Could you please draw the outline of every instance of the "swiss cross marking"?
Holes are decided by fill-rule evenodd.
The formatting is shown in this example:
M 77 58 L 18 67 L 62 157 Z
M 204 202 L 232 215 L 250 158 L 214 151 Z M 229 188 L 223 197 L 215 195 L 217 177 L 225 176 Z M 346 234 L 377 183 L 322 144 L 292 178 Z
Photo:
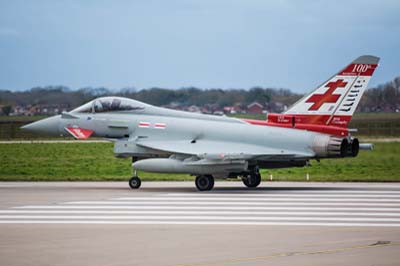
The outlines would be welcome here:
M 313 103 L 313 105 L 307 110 L 319 110 L 320 107 L 325 103 L 336 103 L 339 98 L 340 98 L 340 94 L 333 94 L 336 89 L 340 87 L 344 87 L 348 84 L 345 82 L 341 79 L 340 79 L 334 82 L 330 82 L 325 86 L 329 88 L 324 94 L 315 94 L 310 97 L 306 102 L 309 103 Z

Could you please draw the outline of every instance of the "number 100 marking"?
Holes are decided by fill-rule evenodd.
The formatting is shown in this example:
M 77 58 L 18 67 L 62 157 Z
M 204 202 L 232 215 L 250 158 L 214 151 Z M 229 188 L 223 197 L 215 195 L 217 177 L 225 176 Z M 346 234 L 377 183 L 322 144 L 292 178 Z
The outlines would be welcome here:
M 369 69 L 370 65 L 364 64 L 355 64 L 353 68 L 352 72 L 364 73 L 365 72 Z

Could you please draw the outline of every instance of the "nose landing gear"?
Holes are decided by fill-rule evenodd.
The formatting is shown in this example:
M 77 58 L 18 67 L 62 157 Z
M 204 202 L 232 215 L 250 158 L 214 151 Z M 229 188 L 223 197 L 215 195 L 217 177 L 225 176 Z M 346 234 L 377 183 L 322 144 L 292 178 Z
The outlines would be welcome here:
M 132 189 L 136 189 L 140 188 L 141 184 L 141 181 L 139 177 L 137 176 L 133 176 L 129 181 L 129 185 Z
M 136 189 L 140 188 L 141 184 L 141 179 L 138 177 L 137 172 L 138 171 L 134 170 L 134 174 L 132 178 L 131 177 L 129 181 L 129 185 L 132 189 Z M 132 161 L 134 162 L 134 158 L 135 158 L 134 156 Z

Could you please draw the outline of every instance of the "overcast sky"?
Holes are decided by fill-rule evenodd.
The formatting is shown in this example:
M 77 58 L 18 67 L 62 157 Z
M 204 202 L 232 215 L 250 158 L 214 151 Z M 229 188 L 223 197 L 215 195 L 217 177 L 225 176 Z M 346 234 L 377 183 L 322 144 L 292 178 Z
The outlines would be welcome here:
M 298 92 L 307 92 L 315 87 L 359 55 L 368 54 L 381 56 L 380 66 L 372 80 L 371 85 L 381 84 L 400 75 L 400 1 L 327 1 L 205 0 L 84 1 L 80 0 L 18 1 L 0 0 L 0 89 L 23 90 L 37 86 L 64 85 L 74 89 L 88 86 L 95 87 L 103 86 L 113 89 L 126 87 L 147 88 L 155 86 L 170 88 L 178 88 L 186 86 L 197 86 L 203 88 L 249 88 L 253 86 L 288 88 Z

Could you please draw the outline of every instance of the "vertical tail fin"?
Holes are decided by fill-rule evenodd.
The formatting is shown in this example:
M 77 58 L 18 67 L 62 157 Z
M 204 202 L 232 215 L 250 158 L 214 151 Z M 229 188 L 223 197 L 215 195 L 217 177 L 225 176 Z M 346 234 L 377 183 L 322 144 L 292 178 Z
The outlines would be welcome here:
M 296 123 L 307 124 L 315 124 L 328 126 L 347 127 L 369 82 L 370 79 L 378 65 L 379 58 L 374 56 L 366 55 L 359 57 L 346 67 L 309 94 L 302 98 L 288 109 L 284 115 L 291 115 L 295 117 Z

